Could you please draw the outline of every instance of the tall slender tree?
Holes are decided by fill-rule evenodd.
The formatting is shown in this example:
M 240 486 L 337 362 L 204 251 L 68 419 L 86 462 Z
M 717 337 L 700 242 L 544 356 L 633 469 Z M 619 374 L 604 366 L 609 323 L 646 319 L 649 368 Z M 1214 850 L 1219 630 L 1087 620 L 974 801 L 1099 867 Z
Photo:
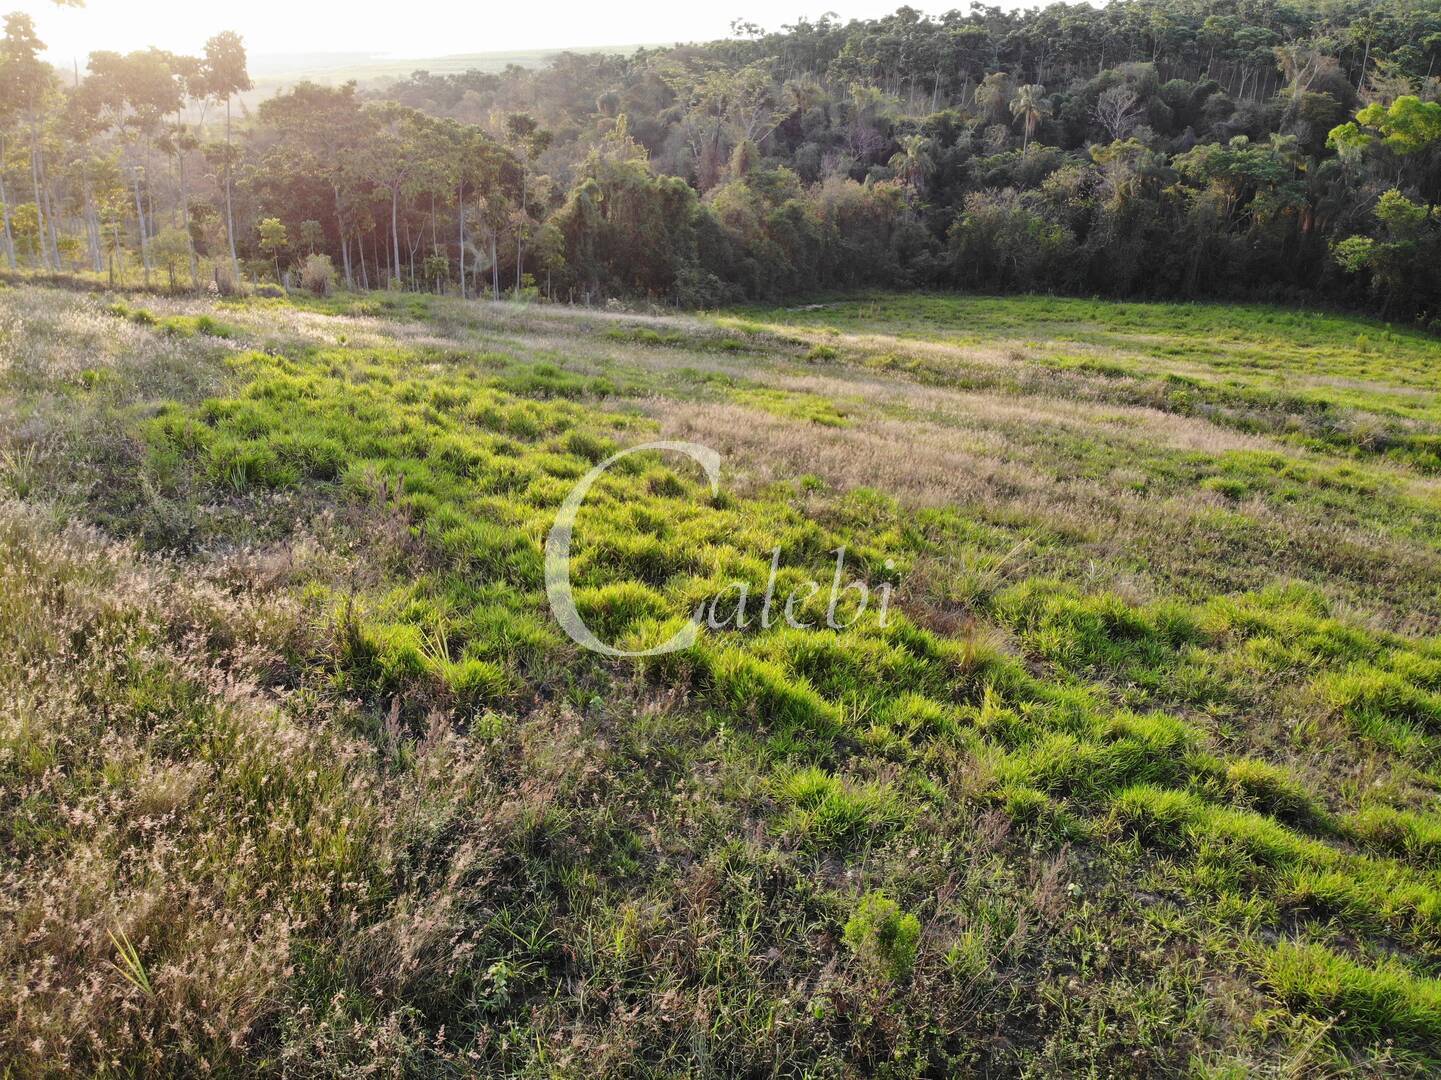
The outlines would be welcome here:
M 234 31 L 225 31 L 210 38 L 204 46 L 204 85 L 209 96 L 225 104 L 225 119 L 224 196 L 227 238 L 234 276 L 238 282 L 240 274 L 235 238 L 233 199 L 233 156 L 231 102 L 235 95 L 252 89 L 253 84 L 248 73 L 246 54 L 242 38 Z
M 1038 84 L 1026 84 L 1019 87 L 1014 98 L 1010 104 L 1012 114 L 1023 121 L 1023 153 L 1027 150 L 1036 126 L 1050 111 L 1050 106 L 1044 97 L 1045 87 Z
M 132 186 L 135 202 L 139 243 L 147 286 L 152 266 L 149 243 L 151 235 L 157 232 L 153 222 L 151 161 L 151 149 L 168 117 L 180 111 L 184 96 L 184 81 L 171 54 L 156 48 L 121 56 L 112 52 L 95 52 L 90 57 L 86 91 L 102 112 L 109 115 L 113 126 L 130 145 Z
M 513 229 L 516 241 L 516 292 L 518 296 L 523 283 L 524 241 L 531 224 L 528 202 L 530 173 L 532 159 L 549 147 L 553 137 L 551 132 L 540 127 L 537 121 L 527 113 L 515 113 L 506 118 L 507 140 L 520 161 L 520 202 L 513 215 Z
M 4 35 L 0 42 L 0 72 L 3 76 L 0 97 L 14 112 L 29 134 L 31 175 L 37 219 L 38 251 L 42 266 L 51 268 L 51 255 L 47 240 L 46 201 L 42 194 L 43 156 L 44 151 L 43 134 L 47 113 L 56 93 L 56 78 L 52 69 L 38 58 L 44 46 L 36 34 L 32 19 L 26 14 L 17 11 L 4 18 Z M 56 252 L 54 267 L 58 269 L 60 260 Z
M 3 217 L 3 231 L 8 267 L 12 272 L 17 268 L 17 264 L 10 198 L 5 183 L 5 174 L 9 164 L 9 137 L 13 128 L 19 121 L 19 96 L 15 91 L 12 84 L 14 77 L 11 66 L 11 52 L 8 44 L 9 30 L 7 25 L 7 43 L 0 50 L 0 213 Z
M 4 176 L 8 163 L 8 145 L 6 125 L 6 117 L 0 112 L 0 215 L 3 215 L 3 235 L 8 267 L 12 272 L 17 268 L 17 264 L 9 198 L 5 185 Z
M 306 81 L 262 103 L 258 111 L 259 119 L 278 136 L 275 151 L 285 156 L 284 172 L 322 177 L 330 189 L 337 237 L 346 285 L 354 288 L 354 273 L 351 262 L 350 243 L 356 231 L 352 219 L 355 205 L 366 186 L 359 161 L 373 134 L 369 116 L 363 111 L 353 81 L 333 89 Z

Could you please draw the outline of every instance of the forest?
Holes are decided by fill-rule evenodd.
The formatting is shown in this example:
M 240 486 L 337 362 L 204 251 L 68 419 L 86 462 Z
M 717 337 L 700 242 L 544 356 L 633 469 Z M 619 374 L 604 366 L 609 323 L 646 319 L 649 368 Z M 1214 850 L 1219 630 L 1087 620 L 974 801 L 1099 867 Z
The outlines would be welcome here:
M 217 33 L 197 58 L 164 52 L 92 53 L 83 73 L 52 70 L 27 15 L 6 18 L 0 114 L 0 194 L 8 264 L 188 287 L 231 288 L 306 274 L 313 286 L 518 294 L 594 303 L 617 296 L 697 308 L 871 286 L 1044 291 L 1122 297 L 1312 299 L 1426 324 L 1441 314 L 1441 101 L 1441 6 L 1433 0 L 1123 0 L 1012 11 L 978 5 L 933 19 L 904 6 L 883 20 L 802 20 L 772 33 L 738 20 L 731 39 L 616 55 L 559 54 L 541 68 L 413 77 L 376 91 L 302 83 L 238 116 L 234 96 L 250 87 L 243 40 Z

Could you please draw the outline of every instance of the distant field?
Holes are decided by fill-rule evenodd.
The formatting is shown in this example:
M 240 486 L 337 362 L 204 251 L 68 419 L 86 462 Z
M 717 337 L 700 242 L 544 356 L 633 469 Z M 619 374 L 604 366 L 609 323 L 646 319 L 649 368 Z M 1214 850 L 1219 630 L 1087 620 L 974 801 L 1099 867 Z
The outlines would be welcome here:
M 0 1057 L 29 1073 L 245 1071 L 636 1075 L 1427 1076 L 1441 1058 L 1441 341 L 1362 320 L 1265 308 L 901 295 L 697 316 L 660 316 L 385 295 L 225 302 L 135 299 L 10 286 L 0 295 Z M 721 494 L 675 457 L 628 457 L 597 485 L 575 524 L 576 607 L 605 640 L 638 649 L 667 637 L 703 601 L 736 580 L 761 593 L 777 549 L 782 589 L 829 577 L 842 544 L 850 572 L 894 591 L 892 619 L 824 629 L 824 595 L 799 604 L 812 626 L 707 630 L 689 650 L 643 661 L 609 660 L 575 647 L 550 616 L 541 568 L 546 532 L 575 480 L 619 448 L 654 439 L 698 441 L 723 455 Z
M 1249 305 L 1123 303 L 1053 298 L 1046 300 L 899 296 L 756 314 L 759 318 L 831 332 L 960 346 L 1006 345 L 1049 367 L 1109 378 L 1115 385 L 1089 391 L 1098 395 L 1164 395 L 1167 407 L 1179 412 L 1213 408 L 1233 416 L 1233 423 L 1283 430 L 1290 436 L 1324 435 L 1338 446 L 1414 457 L 1426 471 L 1441 472 L 1441 400 L 1441 338 L 1344 316 Z

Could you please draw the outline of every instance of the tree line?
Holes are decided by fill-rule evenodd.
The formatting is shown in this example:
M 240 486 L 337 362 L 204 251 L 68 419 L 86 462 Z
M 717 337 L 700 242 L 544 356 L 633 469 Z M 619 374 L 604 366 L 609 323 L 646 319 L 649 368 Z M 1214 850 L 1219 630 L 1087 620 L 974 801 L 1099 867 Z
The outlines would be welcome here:
M 46 65 L 28 17 L 9 15 L 0 47 L 0 194 L 9 266 L 155 277 L 190 288 L 303 275 L 314 287 L 397 288 L 596 302 L 618 295 L 691 306 L 792 297 L 860 286 L 1034 289 L 1122 296 L 1322 299 L 1426 323 L 1441 315 L 1441 0 L 1123 0 L 1007 12 L 978 4 L 931 19 L 905 6 L 884 19 L 799 21 L 772 33 L 738 22 L 728 40 L 616 55 L 560 54 L 541 68 L 412 77 L 374 91 L 302 83 L 247 110 L 235 103 L 250 86 L 243 43 L 230 32 L 213 37 L 200 56 L 98 52 L 68 78 Z

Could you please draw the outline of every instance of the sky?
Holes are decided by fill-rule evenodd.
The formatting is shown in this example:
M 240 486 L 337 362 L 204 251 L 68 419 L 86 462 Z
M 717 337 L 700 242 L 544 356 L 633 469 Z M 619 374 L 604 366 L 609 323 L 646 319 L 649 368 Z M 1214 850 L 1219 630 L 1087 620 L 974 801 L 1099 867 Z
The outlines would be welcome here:
M 671 0 L 635 0 L 618 4 L 597 0 L 547 0 L 532 4 L 477 3 L 472 0 L 346 0 L 342 3 L 287 0 L 249 0 L 223 5 L 184 0 L 87 0 L 84 8 L 61 8 L 47 0 L 18 0 L 18 9 L 31 14 L 50 61 L 66 68 L 98 48 L 124 52 L 152 45 L 178 53 L 198 54 L 207 38 L 222 29 L 240 32 L 251 55 L 310 53 L 369 53 L 402 58 L 591 45 L 665 44 L 729 36 L 731 19 L 739 17 L 772 29 L 804 16 L 814 20 L 830 9 L 843 19 L 878 16 L 900 7 L 903 0 L 818 0 L 811 6 L 800 0 L 734 0 L 735 5 Z M 969 0 L 912 1 L 911 6 L 933 12 L 966 7 Z M 17 0 L 8 0 L 0 11 L 17 10 Z

